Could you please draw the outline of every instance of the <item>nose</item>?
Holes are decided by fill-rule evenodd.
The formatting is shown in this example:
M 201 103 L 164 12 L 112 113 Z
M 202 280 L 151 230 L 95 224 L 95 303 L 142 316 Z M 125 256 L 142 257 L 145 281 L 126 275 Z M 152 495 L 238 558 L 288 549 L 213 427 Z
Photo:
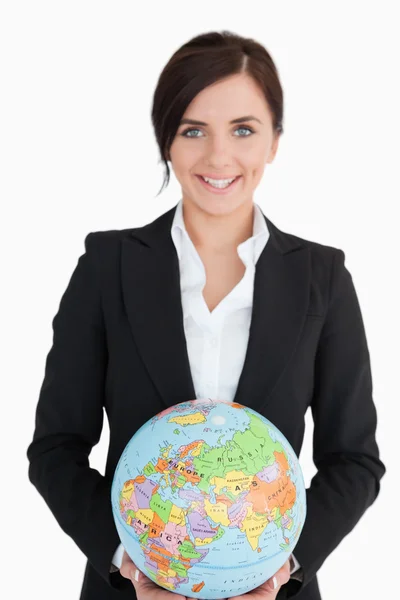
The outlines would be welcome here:
M 209 141 L 205 148 L 205 162 L 209 167 L 217 169 L 222 169 L 231 164 L 231 154 L 228 142 L 225 137 L 220 137 L 216 136 L 213 138 L 209 137 Z

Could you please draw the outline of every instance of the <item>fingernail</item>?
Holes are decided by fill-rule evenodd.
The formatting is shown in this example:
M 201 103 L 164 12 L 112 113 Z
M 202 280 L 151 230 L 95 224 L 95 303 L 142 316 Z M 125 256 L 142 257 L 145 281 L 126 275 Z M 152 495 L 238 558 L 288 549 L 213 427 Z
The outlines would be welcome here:
M 133 568 L 130 572 L 130 576 L 132 580 L 134 579 L 137 583 L 139 580 L 139 573 L 140 573 L 138 569 L 136 568 L 134 571 Z
M 274 590 L 277 589 L 278 585 L 278 582 L 276 577 L 275 575 L 272 579 L 272 585 Z

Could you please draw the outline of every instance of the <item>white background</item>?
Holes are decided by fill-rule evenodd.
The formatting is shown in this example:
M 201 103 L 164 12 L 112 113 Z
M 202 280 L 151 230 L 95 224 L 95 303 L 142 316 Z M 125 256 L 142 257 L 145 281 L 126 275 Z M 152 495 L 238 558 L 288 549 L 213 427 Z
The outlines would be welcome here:
M 26 450 L 33 434 L 35 405 L 44 374 L 44 362 L 52 342 L 51 322 L 80 254 L 88 231 L 133 227 L 147 223 L 178 203 L 181 191 L 173 175 L 170 186 L 157 198 L 163 175 L 150 119 L 152 95 L 160 72 L 174 50 L 194 35 L 208 31 L 227 29 L 263 42 L 276 62 L 285 92 L 284 132 L 275 161 L 268 166 L 254 199 L 281 230 L 344 250 L 361 305 L 372 362 L 374 397 L 378 412 L 378 442 L 387 470 L 379 498 L 318 571 L 323 600 L 362 598 L 395 597 L 399 579 L 395 555 L 399 550 L 399 465 L 395 445 L 399 440 L 399 260 L 398 235 L 400 122 L 398 4 L 393 1 L 289 2 L 247 1 L 157 2 L 85 1 L 11 2 L 1 4 L 0 14 L 1 288 L 2 393 L 1 446 L 1 534 L 2 560 L 1 596 L 5 598 L 78 599 L 86 558 L 61 529 L 28 478 Z M 311 451 L 312 419 L 308 413 L 306 437 L 300 459 L 307 485 L 315 472 Z M 91 453 L 91 465 L 103 473 L 109 434 L 106 422 L 101 441 Z

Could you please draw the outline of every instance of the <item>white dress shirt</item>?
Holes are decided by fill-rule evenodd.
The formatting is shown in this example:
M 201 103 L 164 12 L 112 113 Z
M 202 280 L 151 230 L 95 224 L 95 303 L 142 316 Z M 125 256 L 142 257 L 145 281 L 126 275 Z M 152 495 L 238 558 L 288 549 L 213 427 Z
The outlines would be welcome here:
M 238 254 L 246 268 L 243 278 L 217 306 L 210 312 L 202 294 L 206 281 L 206 272 L 202 261 L 186 229 L 183 217 L 183 203 L 182 198 L 177 206 L 171 229 L 171 236 L 176 249 L 179 262 L 181 295 L 184 325 L 190 369 L 197 398 L 212 398 L 233 401 L 245 358 L 247 348 L 252 310 L 255 269 L 257 261 L 269 238 L 269 232 L 261 209 L 254 202 L 253 235 L 237 247 Z M 121 543 L 113 557 L 112 562 L 116 567 L 120 567 L 124 549 Z M 301 567 L 292 554 L 294 564 L 291 568 L 291 575 Z M 301 572 L 294 577 L 301 580 Z

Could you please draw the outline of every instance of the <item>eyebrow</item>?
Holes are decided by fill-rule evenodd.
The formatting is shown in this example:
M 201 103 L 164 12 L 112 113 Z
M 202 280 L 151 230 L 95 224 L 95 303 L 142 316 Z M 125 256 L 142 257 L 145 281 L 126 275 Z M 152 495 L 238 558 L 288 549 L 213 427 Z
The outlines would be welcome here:
M 262 123 L 259 119 L 254 116 L 250 115 L 247 116 L 245 116 L 234 119 L 230 121 L 230 124 L 233 124 L 245 122 L 253 120 L 258 121 L 261 125 Z M 208 124 L 205 122 L 197 120 L 184 118 L 180 121 L 180 125 L 186 124 L 195 125 L 207 126 Z

